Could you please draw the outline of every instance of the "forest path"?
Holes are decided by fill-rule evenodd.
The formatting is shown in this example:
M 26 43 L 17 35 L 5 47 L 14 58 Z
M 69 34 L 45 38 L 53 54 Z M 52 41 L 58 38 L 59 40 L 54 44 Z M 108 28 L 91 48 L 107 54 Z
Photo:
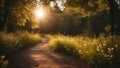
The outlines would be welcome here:
M 47 38 L 42 38 L 42 42 L 38 44 L 37 45 L 27 49 L 19 53 L 18 53 L 10 58 L 10 63 L 8 68 L 89 68 L 89 66 L 87 66 L 80 62 L 76 59 L 75 58 L 66 56 L 61 54 L 56 53 L 51 50 L 50 49 L 48 45 L 49 41 L 49 39 Z

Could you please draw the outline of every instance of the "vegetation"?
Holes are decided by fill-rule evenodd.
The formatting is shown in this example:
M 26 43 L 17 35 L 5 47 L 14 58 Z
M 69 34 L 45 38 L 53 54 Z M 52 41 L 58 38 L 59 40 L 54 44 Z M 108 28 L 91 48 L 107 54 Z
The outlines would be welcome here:
M 19 50 L 23 48 L 30 47 L 28 46 L 34 45 L 39 42 L 41 41 L 40 35 L 39 34 L 29 33 L 25 31 L 23 31 L 21 32 L 9 33 L 9 34 L 2 32 L 0 34 L 0 54 L 9 54 L 17 50 Z
M 9 61 L 5 59 L 5 56 L 0 56 L 0 68 L 7 68 L 7 64 L 8 66 Z
M 120 55 L 119 51 L 120 49 L 119 44 L 120 46 L 120 41 L 119 43 L 120 38 L 118 35 L 116 39 L 116 37 L 113 38 L 115 39 L 111 39 L 111 36 L 109 36 L 105 37 L 104 35 L 98 36 L 100 37 L 96 37 L 80 36 L 71 36 L 57 35 L 53 35 L 55 36 L 48 35 L 48 37 L 52 40 L 49 42 L 50 48 L 54 51 L 58 52 L 62 52 L 62 53 L 76 57 L 80 59 L 80 61 L 93 65 L 96 68 L 105 68 L 103 67 L 110 68 L 118 68 L 119 64 L 118 62 L 120 61 L 119 59 Z M 114 43 L 113 41 L 114 40 Z
M 113 34 L 113 31 L 118 34 L 120 34 L 119 28 L 117 27 L 120 27 L 119 19 L 120 15 L 119 5 L 118 6 L 119 2 L 116 0 L 111 1 L 113 2 L 109 2 L 109 0 L 96 0 L 98 1 L 90 0 L 73 0 L 75 1 L 69 0 L 23 0 L 19 1 L 13 0 L 1 0 L 0 3 L 0 29 L 1 31 L 6 30 L 9 32 L 13 32 L 19 30 L 26 30 L 30 31 L 35 30 L 40 32 L 49 33 L 57 33 L 76 34 L 83 34 L 81 33 L 94 34 L 98 35 L 102 32 L 105 32 L 104 28 L 108 25 L 112 26 L 111 27 L 110 30 Z M 39 21 L 36 22 L 35 16 L 34 13 L 35 9 L 37 6 L 38 5 L 43 9 L 44 7 L 46 14 L 45 19 L 43 19 Z M 53 3 L 53 6 L 51 6 L 51 3 Z M 111 8 L 112 12 L 110 10 Z M 62 4 L 59 4 L 60 3 Z M 112 20 L 113 19 L 115 20 Z
M 6 60 L 5 56 L 9 57 L 11 55 L 27 47 L 33 46 L 34 45 L 40 42 L 41 40 L 41 39 L 40 35 L 36 33 L 37 34 L 31 33 L 26 32 L 28 31 L 20 31 L 13 33 L 8 33 L 10 34 L 3 32 L 1 32 L 0 35 L 0 68 L 7 68 L 8 60 Z
M 54 34 L 59 33 L 67 35 L 75 35 L 73 36 L 67 36 L 59 35 L 49 36 L 51 39 L 50 44 L 51 50 L 63 52 L 66 54 L 75 56 L 79 58 L 85 62 L 99 66 L 103 66 L 109 64 L 108 67 L 111 63 L 111 67 L 113 67 L 119 65 L 120 61 L 118 57 L 120 57 L 119 51 L 120 49 L 119 45 L 120 43 L 118 42 L 120 39 L 119 35 L 120 35 L 120 7 L 120 1 L 118 0 L 73 0 L 24 0 L 0 0 L 0 55 L 4 55 L 2 54 L 8 55 L 17 51 L 35 44 L 39 42 L 41 38 L 39 34 L 35 34 L 31 32 Z M 40 8 L 45 11 L 45 16 L 42 17 L 44 18 L 39 18 L 39 19 L 35 17 L 36 15 L 34 14 L 40 14 L 34 11 L 39 10 L 36 8 Z M 0 58 L 0 64 L 4 64 L 4 58 Z M 111 35 L 114 36 L 114 34 L 118 35 L 111 39 Z M 23 33 L 18 31 L 23 30 Z M 74 36 L 76 35 L 81 35 L 79 36 Z M 29 32 L 24 32 L 27 31 Z M 111 40 L 114 39 L 116 40 Z

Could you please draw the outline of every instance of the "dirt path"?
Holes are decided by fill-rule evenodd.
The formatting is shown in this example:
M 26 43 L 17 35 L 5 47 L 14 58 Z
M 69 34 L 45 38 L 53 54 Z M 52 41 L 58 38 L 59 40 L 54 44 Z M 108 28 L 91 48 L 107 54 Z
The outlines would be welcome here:
M 10 63 L 9 68 L 89 68 L 89 67 L 81 63 L 77 60 L 74 58 L 62 55 L 54 52 L 50 50 L 48 44 L 49 40 L 46 38 L 42 38 L 42 43 L 39 44 L 35 46 L 21 52 L 17 54 L 12 57 L 11 58 L 12 61 Z

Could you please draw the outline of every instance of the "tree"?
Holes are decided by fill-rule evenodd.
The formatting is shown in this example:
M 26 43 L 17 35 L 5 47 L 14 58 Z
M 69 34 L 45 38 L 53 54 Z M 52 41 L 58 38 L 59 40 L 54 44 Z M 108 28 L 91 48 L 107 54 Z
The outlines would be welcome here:
M 120 1 L 118 0 L 109 0 L 110 12 L 111 24 L 111 30 L 112 36 L 115 32 L 114 27 L 115 29 L 114 25 L 115 27 L 115 16 L 116 12 L 119 8 L 120 4 L 119 3 Z M 118 3 L 118 4 L 117 5 L 117 3 Z
M 85 16 L 89 16 L 94 15 L 100 12 L 104 11 L 109 10 L 108 1 L 106 0 L 77 0 L 71 1 L 73 0 L 67 0 L 66 2 L 66 6 L 75 7 L 79 7 L 80 12 Z
M 22 23 L 21 24 L 24 24 L 24 21 L 25 23 L 28 18 L 29 15 L 30 17 L 30 11 L 31 13 L 30 8 L 34 5 L 32 4 L 33 0 L 28 0 L 30 1 L 26 0 L 2 0 L 1 4 L 2 2 L 2 7 L 1 5 L 2 9 L 0 11 L 4 11 L 3 12 L 1 16 L 1 18 L 4 20 L 1 20 L 1 26 L 0 27 L 2 28 L 0 28 L 2 32 L 6 27 L 7 29 L 7 25 L 10 23 L 13 24 L 11 23 L 15 24 L 15 23 L 20 22 Z M 29 14 L 28 12 L 29 10 Z M 19 25 L 20 23 L 18 23 Z M 13 22 L 14 22 L 16 22 L 14 23 Z
M 33 10 L 36 6 L 37 4 L 42 5 L 48 6 L 50 3 L 50 1 L 55 1 L 53 0 L 40 0 L 40 2 L 37 2 L 37 0 L 1 0 L 1 2 L 0 2 L 2 6 L 0 6 L 0 16 L 3 20 L 0 21 L 1 26 L 0 27 L 1 32 L 2 31 L 9 26 L 7 25 L 9 24 L 14 25 L 15 24 L 20 26 L 24 26 L 25 24 L 28 20 L 32 21 L 33 15 L 32 15 L 34 10 Z

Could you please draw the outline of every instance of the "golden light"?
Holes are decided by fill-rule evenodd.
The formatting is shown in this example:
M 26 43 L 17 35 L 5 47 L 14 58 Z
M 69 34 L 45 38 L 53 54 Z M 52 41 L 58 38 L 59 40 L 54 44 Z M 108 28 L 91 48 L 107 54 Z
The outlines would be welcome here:
M 55 4 L 52 0 L 50 3 L 51 8 L 52 7 L 56 6 L 55 5 Z
M 35 13 L 35 17 L 38 19 L 44 18 L 45 14 L 45 10 L 41 8 L 36 8 L 35 12 L 33 13 Z

